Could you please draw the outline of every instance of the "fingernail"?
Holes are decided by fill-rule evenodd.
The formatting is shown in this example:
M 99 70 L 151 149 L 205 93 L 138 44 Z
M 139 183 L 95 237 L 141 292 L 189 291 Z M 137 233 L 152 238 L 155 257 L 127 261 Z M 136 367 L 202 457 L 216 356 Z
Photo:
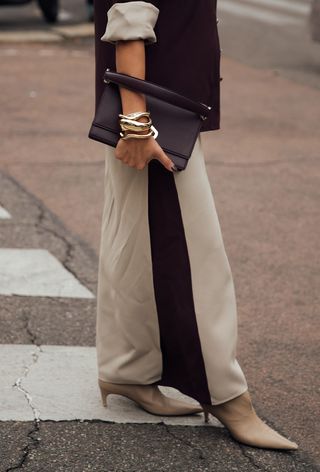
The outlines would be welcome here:
M 177 171 L 178 170 L 176 166 L 175 165 L 174 163 L 171 167 L 172 172 L 173 171 Z

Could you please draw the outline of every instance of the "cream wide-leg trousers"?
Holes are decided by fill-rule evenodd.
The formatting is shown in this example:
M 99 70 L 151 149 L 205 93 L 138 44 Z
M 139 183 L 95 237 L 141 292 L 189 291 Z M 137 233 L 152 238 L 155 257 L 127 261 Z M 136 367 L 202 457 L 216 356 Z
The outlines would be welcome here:
M 106 146 L 104 186 L 104 206 L 102 220 L 98 280 L 96 339 L 98 374 L 100 379 L 114 383 L 133 384 L 155 384 L 173 387 L 203 403 L 219 404 L 240 395 L 248 388 L 244 374 L 236 358 L 237 328 L 237 316 L 235 295 L 231 271 L 225 251 L 213 197 L 206 170 L 200 135 L 195 146 L 186 170 L 178 173 L 170 173 L 156 160 L 152 160 L 144 170 L 139 171 L 124 164 L 114 157 L 114 147 Z

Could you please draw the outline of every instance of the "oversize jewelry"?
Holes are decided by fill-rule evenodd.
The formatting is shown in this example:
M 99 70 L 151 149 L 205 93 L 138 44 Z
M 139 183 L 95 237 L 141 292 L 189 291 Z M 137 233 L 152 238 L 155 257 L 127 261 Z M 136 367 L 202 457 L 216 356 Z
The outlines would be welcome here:
M 158 136 L 158 132 L 154 126 L 152 125 L 152 121 L 150 117 L 150 112 L 134 112 L 127 115 L 119 114 L 119 122 L 121 129 L 120 136 L 122 140 L 131 139 L 146 139 L 150 137 L 156 138 Z M 145 122 L 141 122 L 137 120 L 142 117 L 147 117 L 149 121 Z M 144 135 L 143 132 L 148 132 Z

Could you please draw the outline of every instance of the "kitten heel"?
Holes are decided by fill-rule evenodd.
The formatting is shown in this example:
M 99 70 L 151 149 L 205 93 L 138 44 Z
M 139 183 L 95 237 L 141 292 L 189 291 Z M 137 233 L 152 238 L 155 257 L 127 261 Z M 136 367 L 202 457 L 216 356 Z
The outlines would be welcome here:
M 107 387 L 102 383 L 104 382 L 99 379 L 98 381 L 100 393 L 101 398 L 103 406 L 106 407 L 107 407 L 107 396 L 111 393 Z
M 209 411 L 204 404 L 203 406 L 202 404 L 204 416 L 204 421 L 205 423 L 209 423 Z

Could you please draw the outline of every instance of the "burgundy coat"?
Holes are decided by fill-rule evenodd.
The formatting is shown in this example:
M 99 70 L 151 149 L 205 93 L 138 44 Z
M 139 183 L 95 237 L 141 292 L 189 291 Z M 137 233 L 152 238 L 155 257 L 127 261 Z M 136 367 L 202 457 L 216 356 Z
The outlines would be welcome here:
M 155 43 L 146 45 L 146 79 L 172 89 L 194 100 L 202 102 L 212 107 L 208 119 L 203 122 L 202 131 L 206 131 L 220 128 L 220 46 L 217 28 L 216 11 L 216 0 L 147 0 L 159 9 L 159 15 L 154 29 L 157 39 Z M 125 3 L 129 0 L 94 0 L 95 18 L 95 47 L 96 69 L 96 107 L 103 90 L 103 73 L 108 66 L 111 70 L 116 70 L 115 61 L 115 45 L 99 39 L 105 32 L 107 21 L 107 12 L 114 3 Z

